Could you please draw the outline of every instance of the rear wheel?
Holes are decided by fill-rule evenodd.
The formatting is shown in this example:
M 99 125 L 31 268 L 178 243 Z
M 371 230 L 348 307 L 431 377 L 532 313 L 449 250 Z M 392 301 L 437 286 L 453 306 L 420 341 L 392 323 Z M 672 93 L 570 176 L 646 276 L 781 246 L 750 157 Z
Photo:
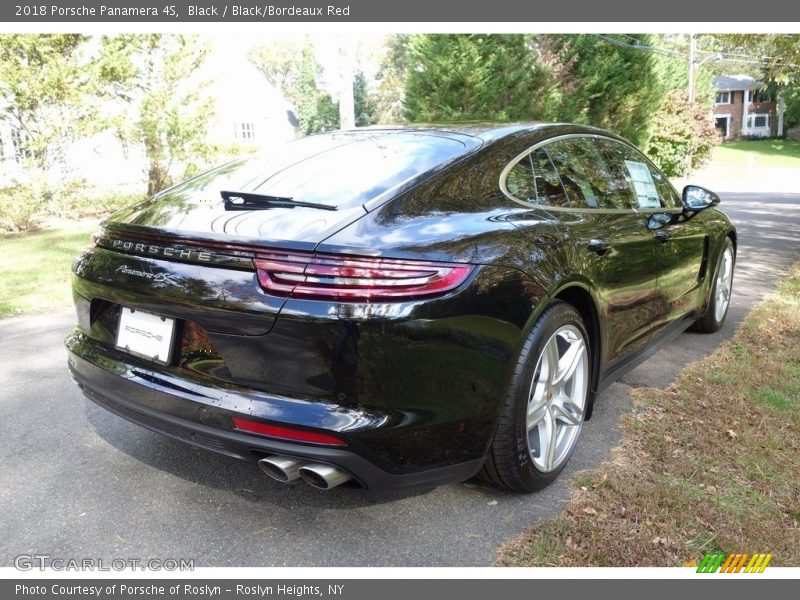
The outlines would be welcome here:
M 569 304 L 557 301 L 543 313 L 531 331 L 521 353 L 505 400 L 500 419 L 486 462 L 481 472 L 483 478 L 494 484 L 519 492 L 531 492 L 543 488 L 555 479 L 568 462 L 580 436 L 586 412 L 590 385 L 590 356 L 586 329 L 579 313 Z
M 734 248 L 731 239 L 726 237 L 719 259 L 707 309 L 705 315 L 695 322 L 694 329 L 701 332 L 710 333 L 718 331 L 723 325 L 730 303 L 735 262 Z

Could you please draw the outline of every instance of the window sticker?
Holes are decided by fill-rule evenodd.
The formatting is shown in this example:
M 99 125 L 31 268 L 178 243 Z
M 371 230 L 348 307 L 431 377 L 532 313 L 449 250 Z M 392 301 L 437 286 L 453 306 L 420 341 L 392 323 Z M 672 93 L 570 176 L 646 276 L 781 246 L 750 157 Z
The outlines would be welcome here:
M 640 208 L 657 208 L 661 207 L 660 199 L 650 170 L 646 164 L 641 162 L 626 160 L 625 163 L 637 196 L 637 206 Z

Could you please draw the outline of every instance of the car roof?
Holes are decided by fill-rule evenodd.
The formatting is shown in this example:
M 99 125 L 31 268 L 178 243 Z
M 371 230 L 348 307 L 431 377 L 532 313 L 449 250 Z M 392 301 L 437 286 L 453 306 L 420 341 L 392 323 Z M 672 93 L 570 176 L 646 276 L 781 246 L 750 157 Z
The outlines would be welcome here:
M 477 141 L 481 145 L 501 139 L 514 134 L 540 132 L 549 135 L 557 135 L 561 132 L 601 134 L 617 138 L 615 134 L 595 127 L 565 123 L 541 122 L 492 123 L 482 122 L 465 122 L 463 123 L 432 123 L 404 125 L 377 125 L 330 133 L 353 133 L 376 132 L 390 134 L 394 132 L 399 133 L 415 133 L 431 135 L 438 135 L 458 139 L 473 147 Z

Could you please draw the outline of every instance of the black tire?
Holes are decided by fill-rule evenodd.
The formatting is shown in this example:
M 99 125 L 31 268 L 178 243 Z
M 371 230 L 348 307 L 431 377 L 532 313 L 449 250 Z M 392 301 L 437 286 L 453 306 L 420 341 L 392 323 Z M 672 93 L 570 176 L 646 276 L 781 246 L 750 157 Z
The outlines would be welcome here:
M 732 256 L 731 275 L 731 285 L 730 289 L 732 293 L 732 281 L 735 269 L 735 250 L 732 240 L 728 237 L 726 237 L 718 256 L 716 267 L 713 273 L 714 279 L 710 291 L 710 295 L 705 314 L 694 322 L 692 329 L 704 333 L 713 333 L 719 331 L 723 325 L 729 309 L 730 303 L 730 298 L 728 301 L 721 318 L 717 318 L 718 289 L 719 281 L 718 277 L 726 251 L 730 251 Z
M 564 325 L 572 325 L 581 332 L 588 352 L 587 368 L 591 373 L 591 349 L 586 328 L 580 315 L 574 307 L 561 301 L 556 301 L 544 311 L 531 330 L 523 346 L 507 391 L 496 431 L 485 462 L 479 474 L 482 479 L 492 484 L 515 492 L 528 493 L 542 489 L 554 481 L 566 465 L 575 446 L 570 449 L 566 458 L 555 470 L 544 472 L 538 469 L 533 461 L 528 447 L 526 421 L 529 390 L 540 357 L 548 340 Z M 588 408 L 588 395 L 592 383 L 589 375 L 581 424 Z

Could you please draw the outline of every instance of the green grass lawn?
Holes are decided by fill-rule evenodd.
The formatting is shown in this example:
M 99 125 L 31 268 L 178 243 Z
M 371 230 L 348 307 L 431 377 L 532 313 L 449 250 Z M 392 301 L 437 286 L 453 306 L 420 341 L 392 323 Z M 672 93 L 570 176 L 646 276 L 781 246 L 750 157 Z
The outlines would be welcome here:
M 66 307 L 70 305 L 71 295 L 69 284 L 71 263 L 82 248 L 90 244 L 90 236 L 97 226 L 77 222 L 73 228 L 56 229 L 33 233 L 17 237 L 0 237 L 0 317 Z
M 753 140 L 751 141 L 739 141 L 725 143 L 716 148 L 713 156 L 712 165 L 718 165 L 784 168 L 800 168 L 800 141 L 768 140 Z

